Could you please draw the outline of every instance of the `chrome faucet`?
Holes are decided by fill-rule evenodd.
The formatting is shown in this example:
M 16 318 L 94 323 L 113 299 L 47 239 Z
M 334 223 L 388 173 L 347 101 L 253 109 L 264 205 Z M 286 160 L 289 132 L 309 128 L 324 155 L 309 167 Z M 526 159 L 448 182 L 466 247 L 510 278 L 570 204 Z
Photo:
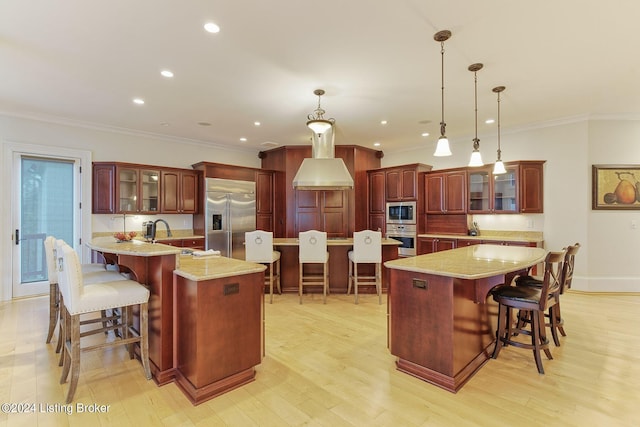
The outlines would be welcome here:
M 169 225 L 165 220 L 161 219 L 157 219 L 157 220 L 153 222 L 152 229 L 152 238 L 151 236 L 152 241 L 156 241 L 156 235 L 157 223 L 160 222 L 164 224 L 166 228 L 167 232 L 167 237 L 172 237 L 172 234 Z

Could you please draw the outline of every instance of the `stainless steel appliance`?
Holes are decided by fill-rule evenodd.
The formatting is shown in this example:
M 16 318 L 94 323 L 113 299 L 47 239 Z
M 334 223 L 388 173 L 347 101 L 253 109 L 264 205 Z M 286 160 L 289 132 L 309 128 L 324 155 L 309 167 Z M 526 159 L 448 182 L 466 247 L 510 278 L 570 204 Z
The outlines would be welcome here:
M 386 224 L 416 224 L 416 217 L 417 213 L 415 200 L 408 202 L 386 202 Z
M 415 224 L 400 224 L 388 223 L 386 227 L 386 237 L 400 241 L 403 244 L 398 247 L 398 255 L 402 257 L 416 256 L 417 254 L 416 246 L 417 240 L 417 230 Z
M 245 232 L 256 230 L 256 212 L 255 183 L 248 181 L 230 180 L 214 178 L 206 178 L 205 226 L 206 234 L 205 249 L 219 250 L 222 256 L 245 260 L 244 237 Z

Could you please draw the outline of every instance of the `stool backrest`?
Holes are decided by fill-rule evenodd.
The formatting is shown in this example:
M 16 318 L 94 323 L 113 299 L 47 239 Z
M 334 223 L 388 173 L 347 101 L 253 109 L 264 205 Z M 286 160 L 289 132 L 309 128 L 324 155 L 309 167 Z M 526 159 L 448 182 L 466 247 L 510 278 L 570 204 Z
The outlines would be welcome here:
M 327 233 L 315 230 L 304 231 L 299 233 L 299 262 L 314 263 L 324 263 L 327 258 Z
M 550 251 L 545 258 L 544 265 L 545 266 L 543 283 L 541 288 L 540 303 L 540 311 L 546 311 L 547 307 L 552 306 L 551 301 L 554 303 L 558 302 L 560 292 L 562 285 L 562 278 L 564 267 L 564 262 L 566 250 L 558 251 L 559 252 Z
M 256 230 L 249 232 L 245 232 L 245 260 L 250 262 L 263 263 L 270 263 L 273 259 L 273 233 L 261 230 Z
M 64 300 L 64 304 L 72 314 L 78 306 L 83 287 L 83 280 L 80 262 L 76 251 L 62 240 L 56 239 L 56 249 L 58 272 L 59 288 Z
M 382 233 L 378 231 L 366 230 L 353 233 L 353 261 L 357 263 L 379 263 L 382 261 L 381 238 Z
M 56 247 L 55 249 L 56 239 L 52 236 L 47 236 L 44 241 L 45 256 L 47 267 L 48 275 L 48 279 L 51 284 L 58 284 L 56 253 Z
M 563 274 L 562 285 L 560 292 L 562 294 L 566 289 L 570 289 L 572 281 L 574 270 L 575 256 L 580 248 L 580 243 L 575 244 L 567 247 L 565 257 L 565 261 Z

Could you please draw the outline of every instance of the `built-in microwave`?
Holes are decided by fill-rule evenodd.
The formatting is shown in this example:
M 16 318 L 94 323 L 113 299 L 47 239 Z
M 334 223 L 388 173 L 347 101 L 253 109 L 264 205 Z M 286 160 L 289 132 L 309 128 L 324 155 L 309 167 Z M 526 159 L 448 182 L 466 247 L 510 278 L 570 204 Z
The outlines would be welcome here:
M 416 224 L 416 217 L 417 213 L 416 208 L 416 202 L 386 202 L 386 224 Z

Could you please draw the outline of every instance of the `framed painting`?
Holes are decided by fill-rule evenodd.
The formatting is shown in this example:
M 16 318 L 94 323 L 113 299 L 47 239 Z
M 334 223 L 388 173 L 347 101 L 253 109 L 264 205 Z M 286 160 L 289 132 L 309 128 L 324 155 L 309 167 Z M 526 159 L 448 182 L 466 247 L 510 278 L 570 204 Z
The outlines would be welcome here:
M 592 209 L 597 210 L 640 210 L 640 165 L 592 165 Z

